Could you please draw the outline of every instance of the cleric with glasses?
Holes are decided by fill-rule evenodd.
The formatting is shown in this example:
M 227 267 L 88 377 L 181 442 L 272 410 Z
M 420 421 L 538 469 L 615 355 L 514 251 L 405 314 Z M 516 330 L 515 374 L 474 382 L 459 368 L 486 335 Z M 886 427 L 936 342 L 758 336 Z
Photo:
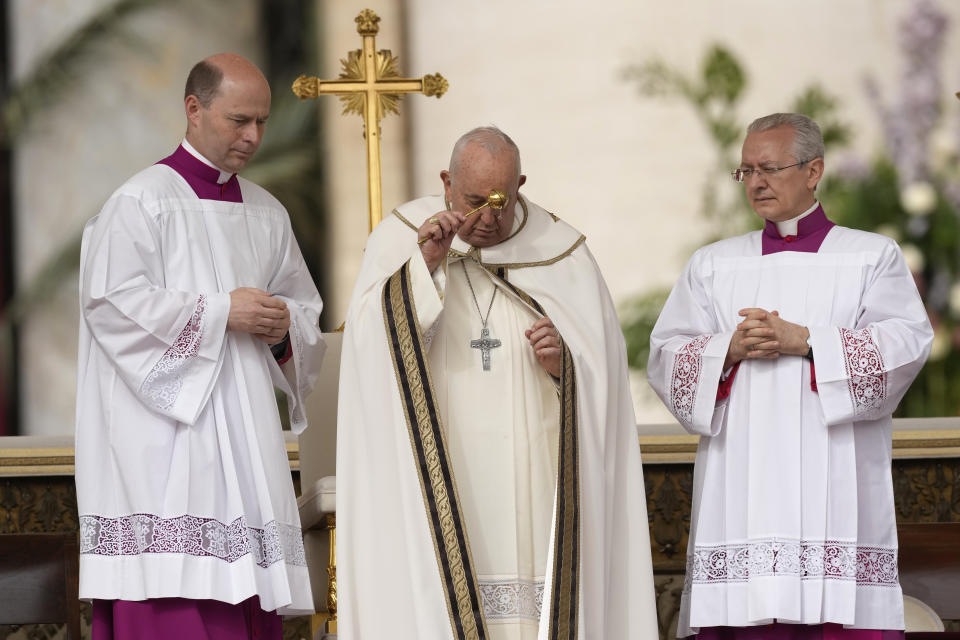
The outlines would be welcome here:
M 695 252 L 674 288 L 651 335 L 648 381 L 686 431 L 699 436 L 686 575 L 677 635 L 710 639 L 881 640 L 904 637 L 903 602 L 897 575 L 897 543 L 891 472 L 892 413 L 928 355 L 933 331 L 898 244 L 885 236 L 842 227 L 828 220 L 814 193 L 824 171 L 824 146 L 818 124 L 799 114 L 774 114 L 756 120 L 748 127 L 739 168 L 731 176 L 743 186 L 752 209 L 766 221 L 764 229 L 711 244 Z

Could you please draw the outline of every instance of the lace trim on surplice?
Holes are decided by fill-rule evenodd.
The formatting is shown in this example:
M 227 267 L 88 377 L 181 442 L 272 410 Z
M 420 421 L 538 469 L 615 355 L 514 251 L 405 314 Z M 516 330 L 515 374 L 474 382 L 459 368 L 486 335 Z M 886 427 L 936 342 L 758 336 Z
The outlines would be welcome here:
M 865 414 L 880 407 L 886 398 L 887 378 L 882 355 L 877 344 L 873 339 L 868 329 L 854 330 L 840 328 L 840 335 L 843 347 L 843 354 L 846 372 L 848 377 L 848 386 L 854 405 L 854 415 Z
M 301 528 L 272 521 L 260 528 L 250 527 L 242 516 L 227 524 L 214 519 L 187 515 L 167 519 L 153 514 L 134 514 L 115 518 L 109 518 L 97 515 L 84 515 L 80 517 L 80 553 L 105 556 L 132 556 L 151 553 L 169 553 L 200 557 L 213 557 L 231 563 L 252 553 L 256 564 L 264 568 L 281 561 L 289 565 L 306 566 L 306 562 Z
M 193 365 L 198 354 L 204 329 L 205 307 L 205 295 L 199 295 L 193 314 L 174 342 L 155 365 L 141 385 L 141 391 L 145 396 L 150 405 L 159 410 L 166 410 L 173 406 L 182 388 L 183 380 L 189 368 Z
M 702 366 L 702 354 L 711 338 L 708 334 L 693 339 L 680 349 L 675 358 L 671 381 L 671 398 L 674 414 L 682 421 L 688 423 L 692 422 L 693 414 Z
M 860 546 L 852 542 L 830 541 L 804 541 L 769 538 L 735 544 L 697 545 L 687 558 L 685 589 L 689 590 L 691 584 L 735 583 L 748 581 L 751 577 L 764 576 L 798 577 L 802 579 L 836 579 L 853 581 L 862 586 L 894 586 L 898 585 L 897 551 L 895 547 Z

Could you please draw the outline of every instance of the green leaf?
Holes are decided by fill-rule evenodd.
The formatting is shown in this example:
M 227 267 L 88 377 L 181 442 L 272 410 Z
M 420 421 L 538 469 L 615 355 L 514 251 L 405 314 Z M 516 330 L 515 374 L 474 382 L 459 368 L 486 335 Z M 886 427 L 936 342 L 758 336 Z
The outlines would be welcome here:
M 669 294 L 668 290 L 659 289 L 638 296 L 630 300 L 623 305 L 620 311 L 621 323 L 626 342 L 628 363 L 631 368 L 645 370 L 649 356 L 649 347 L 650 335 Z
M 818 84 L 812 84 L 802 91 L 794 100 L 790 108 L 791 112 L 800 113 L 816 121 L 820 126 L 826 149 L 845 146 L 850 140 L 852 133 L 850 126 L 838 120 L 836 113 L 838 109 L 838 100 Z
M 704 86 L 707 96 L 718 99 L 729 105 L 735 103 L 740 97 L 746 86 L 746 76 L 741 65 L 732 53 L 721 45 L 714 44 L 705 56 L 702 73 Z

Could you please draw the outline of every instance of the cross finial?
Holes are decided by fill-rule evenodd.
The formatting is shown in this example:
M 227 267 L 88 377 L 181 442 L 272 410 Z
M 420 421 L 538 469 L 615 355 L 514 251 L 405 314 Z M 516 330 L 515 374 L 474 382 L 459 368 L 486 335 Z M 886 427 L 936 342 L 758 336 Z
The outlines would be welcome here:
M 355 18 L 358 33 L 362 36 L 372 36 L 378 34 L 380 18 L 375 12 L 370 9 L 365 9 Z
M 348 52 L 347 59 L 341 59 L 342 72 L 337 80 L 322 80 L 314 76 L 300 76 L 293 84 L 293 92 L 303 100 L 331 94 L 339 96 L 344 105 L 343 113 L 355 113 L 363 116 L 367 150 L 369 218 L 369 227 L 371 231 L 382 218 L 381 173 L 380 158 L 380 120 L 389 113 L 399 113 L 399 102 L 402 95 L 408 93 L 421 93 L 439 98 L 446 92 L 449 83 L 440 74 L 428 75 L 421 78 L 405 78 L 400 76 L 397 59 L 388 49 L 377 50 L 375 40 L 379 27 L 380 18 L 371 9 L 364 9 L 355 18 L 358 33 L 362 36 L 362 48 Z

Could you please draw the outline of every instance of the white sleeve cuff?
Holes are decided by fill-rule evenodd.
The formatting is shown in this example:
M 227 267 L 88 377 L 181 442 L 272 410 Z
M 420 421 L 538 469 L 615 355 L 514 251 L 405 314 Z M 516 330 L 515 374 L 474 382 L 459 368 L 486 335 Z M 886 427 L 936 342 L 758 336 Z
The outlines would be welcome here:
M 443 295 L 445 290 L 446 278 L 445 272 L 447 263 L 446 258 L 437 269 L 431 275 L 418 246 L 409 260 L 411 281 L 411 286 L 415 307 L 422 333 L 426 335 L 430 334 L 443 309 Z

